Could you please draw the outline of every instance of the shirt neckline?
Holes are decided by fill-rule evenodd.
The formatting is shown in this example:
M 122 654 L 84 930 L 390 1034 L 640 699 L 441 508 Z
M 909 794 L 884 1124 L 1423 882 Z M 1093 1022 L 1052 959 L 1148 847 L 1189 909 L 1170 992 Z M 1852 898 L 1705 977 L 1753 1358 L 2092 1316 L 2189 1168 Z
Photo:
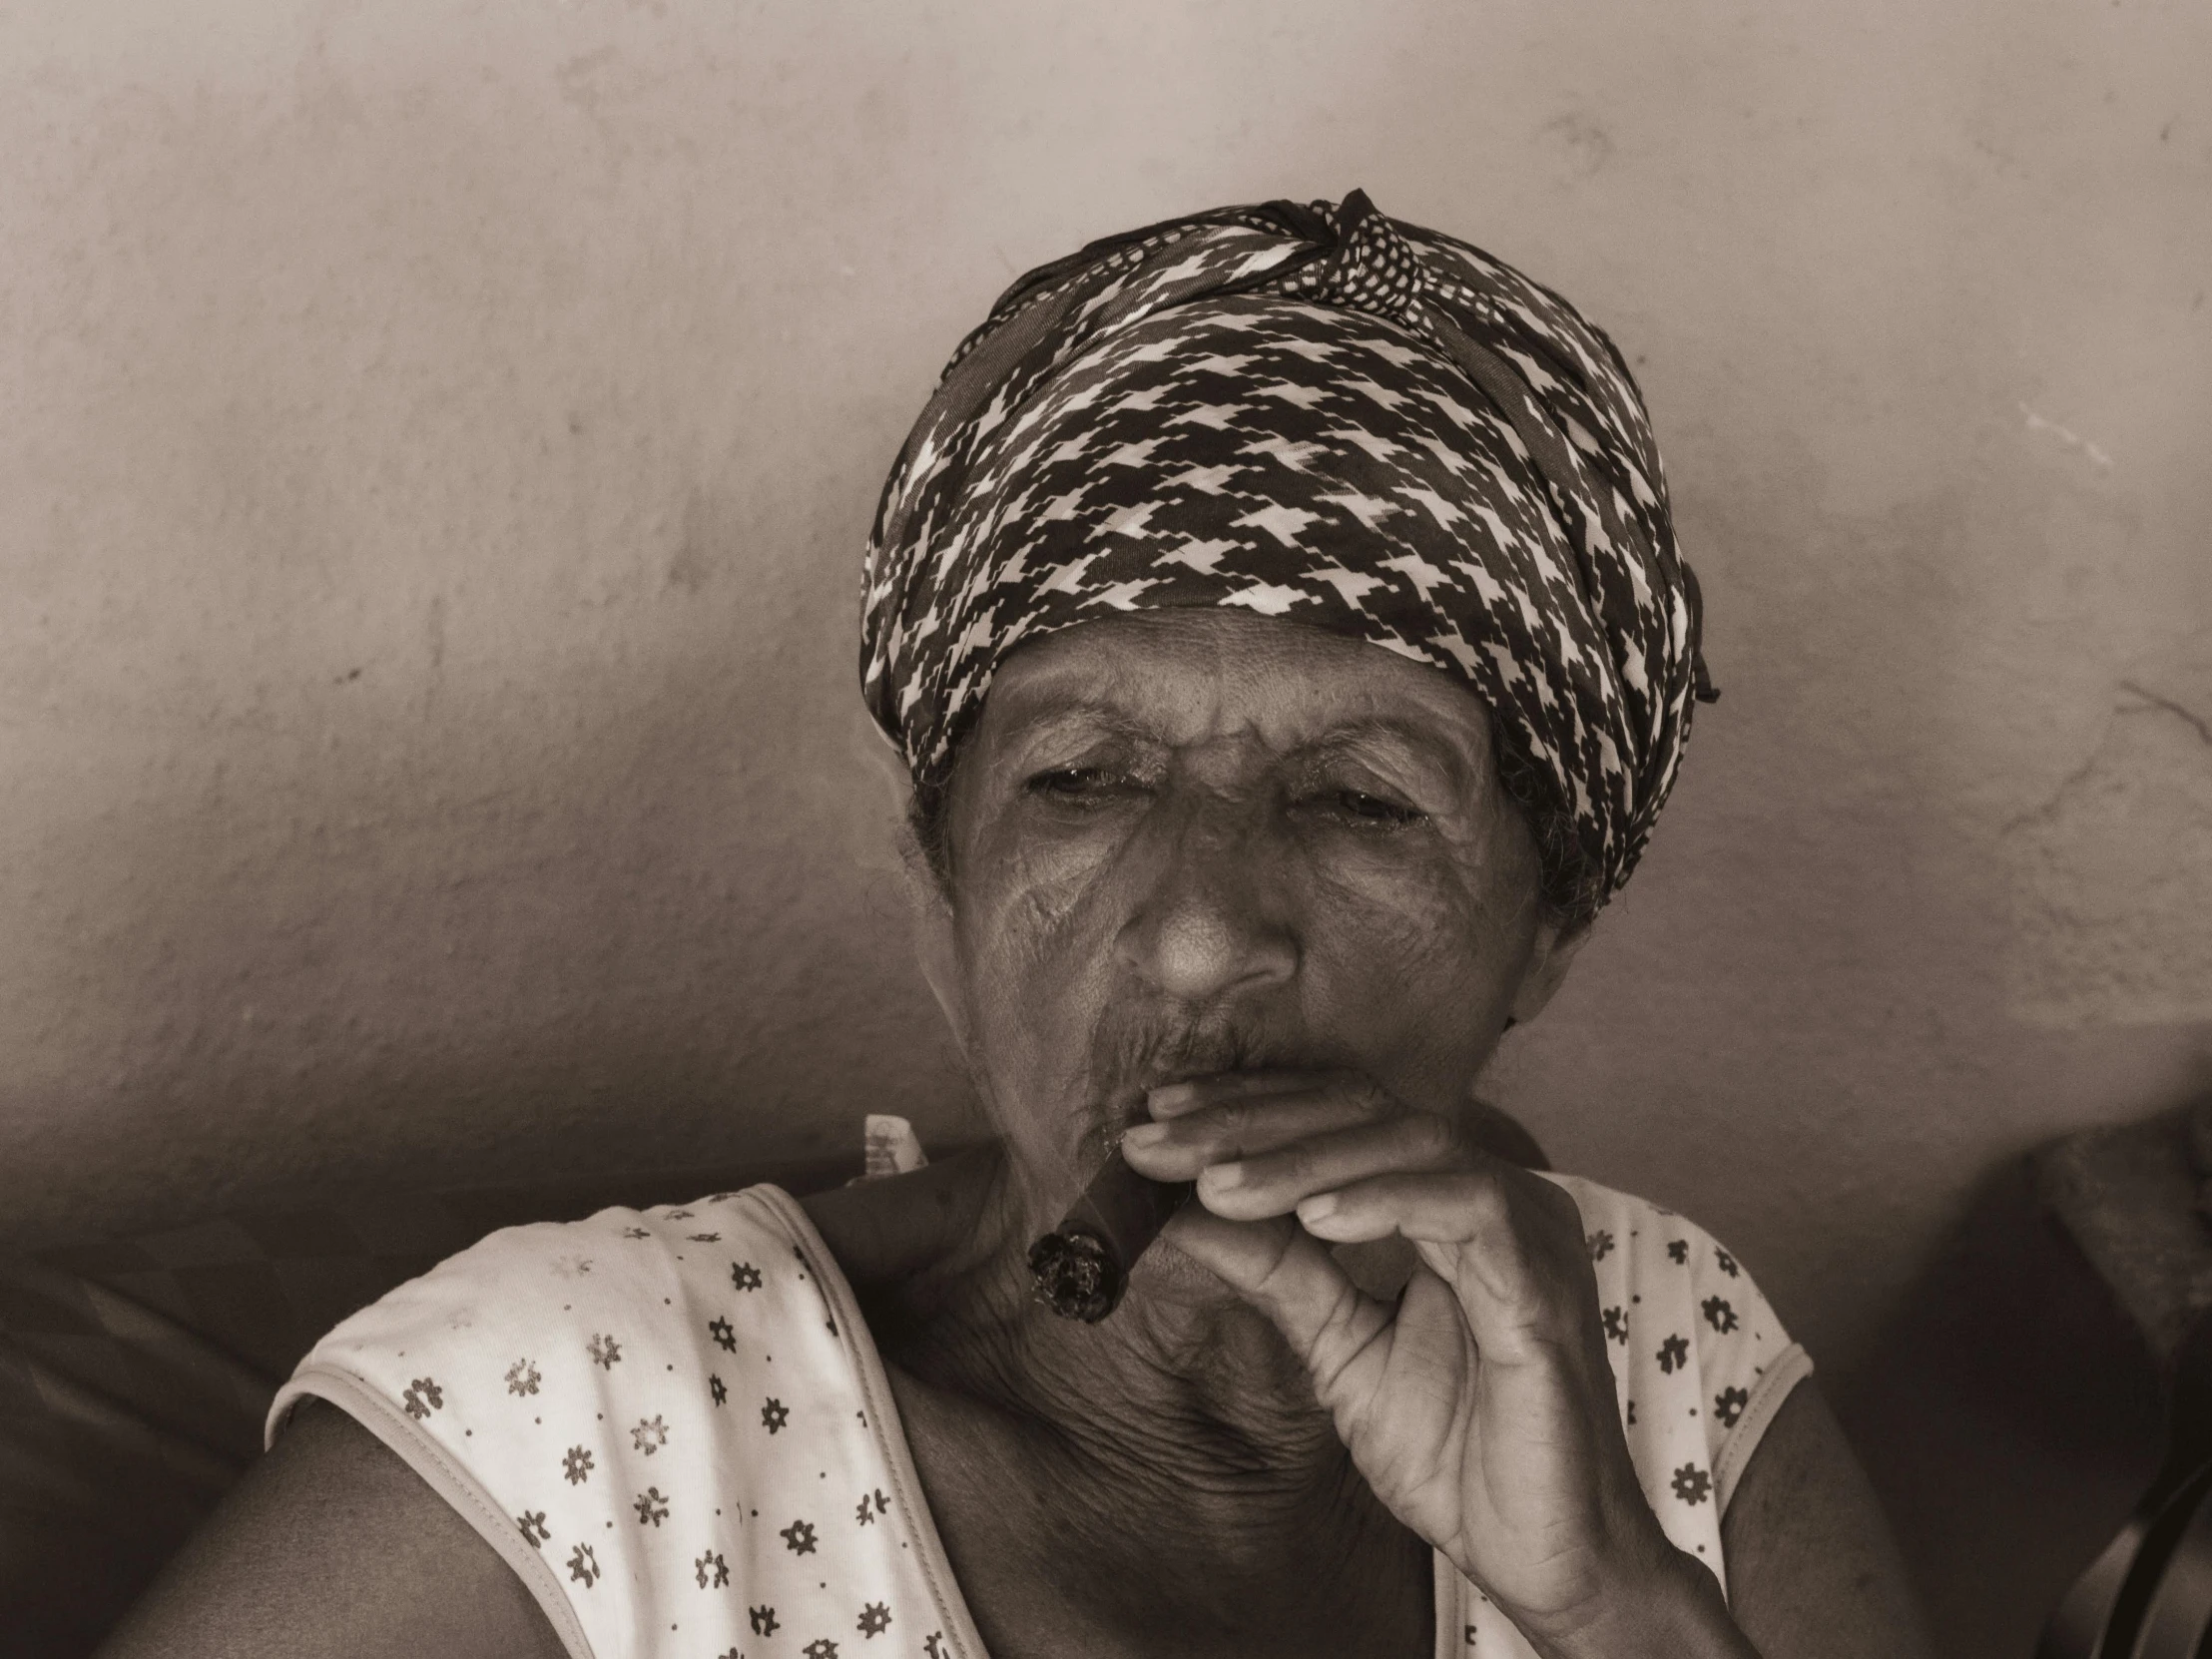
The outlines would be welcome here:
M 781 1187 L 765 1183 L 748 1190 L 775 1215 L 807 1255 L 837 1326 L 836 1336 L 853 1366 L 866 1413 L 866 1426 L 886 1466 L 925 1579 L 957 1659 L 990 1659 L 954 1574 L 919 1479 L 879 1353 L 841 1268 L 797 1198 Z M 1447 1659 L 1459 1651 L 1452 1641 L 1459 1612 L 1458 1573 L 1441 1553 L 1432 1550 L 1434 1655 Z
M 933 1600 L 952 1648 L 948 1659 L 990 1659 L 954 1575 L 917 1473 L 881 1359 L 841 1268 L 799 1201 L 782 1187 L 762 1183 L 749 1191 L 771 1211 L 806 1255 L 831 1311 L 837 1337 L 853 1367 L 866 1417 L 866 1427 L 883 1462 Z

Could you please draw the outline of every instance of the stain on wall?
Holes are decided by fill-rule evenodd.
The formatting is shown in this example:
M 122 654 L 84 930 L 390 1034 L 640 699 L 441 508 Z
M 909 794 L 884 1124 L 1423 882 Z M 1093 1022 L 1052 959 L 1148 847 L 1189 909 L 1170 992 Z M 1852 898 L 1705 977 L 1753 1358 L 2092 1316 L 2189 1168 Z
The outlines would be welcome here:
M 2074 1127 L 2147 1113 L 2192 1087 L 2212 1036 L 2206 953 L 2212 383 L 2212 13 L 2164 3 L 1664 0 L 1652 5 L 966 4 L 357 6 L 337 0 L 47 0 L 0 27 L 0 1230 L 17 1239 L 171 1219 L 306 1178 L 455 1180 L 819 1151 L 894 1101 L 939 1139 L 974 1131 L 950 1053 L 904 945 L 886 790 L 853 691 L 857 555 L 884 468 L 950 346 L 1015 273 L 1109 231 L 1224 201 L 1368 189 L 1386 211 L 1472 237 L 1568 292 L 1621 340 L 1654 405 L 1721 686 L 1644 868 L 1546 1018 L 1512 1039 L 1489 1084 L 1564 1163 L 1696 1213 L 1754 1265 L 1861 1434 L 1959 1653 L 2017 1653 L 2040 1608 L 2018 1584 L 2061 1572 L 2124 1501 L 2127 1470 L 2052 1425 L 2095 1404 L 1992 1392 L 1917 1337 L 2018 1265 L 1973 1206 L 2020 1150 Z M 2008 1586 L 1947 1540 L 1979 1516 L 2015 1542 Z
M 2186 641 L 2187 655 L 2146 666 L 2114 682 L 2109 716 L 2085 757 L 2041 805 L 2006 827 L 2001 842 L 2015 879 L 2014 918 L 2019 947 L 2010 953 L 2012 1006 L 2023 1018 L 2050 1025 L 2098 1026 L 2212 1021 L 2212 628 Z

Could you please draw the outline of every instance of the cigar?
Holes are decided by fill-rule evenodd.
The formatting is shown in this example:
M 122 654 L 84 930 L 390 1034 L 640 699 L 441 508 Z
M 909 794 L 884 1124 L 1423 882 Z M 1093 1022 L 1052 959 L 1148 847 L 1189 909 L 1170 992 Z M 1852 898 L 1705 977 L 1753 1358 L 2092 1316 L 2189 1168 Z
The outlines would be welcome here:
M 1146 1179 L 1130 1168 L 1118 1146 L 1061 1222 L 1032 1245 L 1028 1258 L 1037 1299 L 1058 1316 L 1095 1324 L 1110 1316 L 1123 1296 L 1131 1268 L 1193 1191 L 1195 1183 L 1162 1184 Z

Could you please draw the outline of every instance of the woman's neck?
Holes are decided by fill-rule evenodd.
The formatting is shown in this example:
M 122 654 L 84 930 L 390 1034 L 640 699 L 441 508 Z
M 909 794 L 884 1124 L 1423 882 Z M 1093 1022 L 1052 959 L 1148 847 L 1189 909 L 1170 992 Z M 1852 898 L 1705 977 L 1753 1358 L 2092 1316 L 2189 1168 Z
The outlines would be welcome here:
M 1225 1503 L 1256 1512 L 1280 1508 L 1287 1524 L 1309 1517 L 1309 1505 L 1341 1503 L 1350 1463 L 1297 1359 L 1266 1318 L 1231 1296 L 1152 1295 L 1141 1281 L 1113 1316 L 1096 1326 L 1055 1318 L 1032 1298 L 1026 1258 L 1030 1238 L 1043 1227 L 994 1146 L 879 1185 L 871 1183 L 809 1201 L 809 1208 L 853 1283 L 884 1359 L 918 1382 L 993 1411 L 1050 1446 L 1070 1477 L 1096 1475 L 1100 1491 L 1174 1491 L 1193 1513 Z
M 1169 1301 L 1138 1286 L 1111 1319 L 1092 1327 L 1055 1318 L 1031 1297 L 1025 1247 L 1044 1223 L 1017 1200 L 1003 1157 L 992 1147 L 899 1178 L 810 1198 L 808 1208 L 853 1286 L 885 1364 L 917 1467 L 956 1576 L 993 1652 L 1173 1656 L 1264 1650 L 1289 1656 L 1345 1651 L 1344 1631 L 1359 1631 L 1362 1651 L 1424 1653 L 1430 1616 L 1429 1551 L 1374 1498 L 1314 1398 L 1303 1369 L 1266 1320 L 1232 1299 Z

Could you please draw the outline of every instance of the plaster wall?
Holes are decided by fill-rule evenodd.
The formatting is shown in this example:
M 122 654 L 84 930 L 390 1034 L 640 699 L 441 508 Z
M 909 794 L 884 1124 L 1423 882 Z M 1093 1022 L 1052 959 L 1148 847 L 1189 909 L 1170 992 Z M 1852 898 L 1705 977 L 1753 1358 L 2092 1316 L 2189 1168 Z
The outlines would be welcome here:
M 932 1005 L 905 953 L 884 790 L 852 686 L 857 557 L 882 472 L 950 346 L 1009 277 L 1094 236 L 1202 205 L 1367 188 L 1386 212 L 1467 235 L 1568 292 L 1623 342 L 1654 406 L 1722 687 L 1645 866 L 1543 1021 L 1510 1041 L 1491 1086 L 1565 1164 L 1693 1212 L 1741 1251 L 1863 1422 L 1895 1395 L 1896 1330 L 1992 1170 L 2040 1139 L 2181 1098 L 2212 1054 L 2212 13 L 2182 0 L 1550 3 L 806 4 L 42 0 L 0 11 L 0 1234 L 155 1224 L 304 1178 L 447 1180 L 815 1152 L 852 1140 L 861 1110 L 897 1102 L 938 1140 L 974 1133 Z M 2017 1651 L 2023 1604 L 1967 1584 L 1939 1538 L 1915 1544 L 1956 1651 Z M 1921 1467 L 1869 1452 L 1910 1526 Z

